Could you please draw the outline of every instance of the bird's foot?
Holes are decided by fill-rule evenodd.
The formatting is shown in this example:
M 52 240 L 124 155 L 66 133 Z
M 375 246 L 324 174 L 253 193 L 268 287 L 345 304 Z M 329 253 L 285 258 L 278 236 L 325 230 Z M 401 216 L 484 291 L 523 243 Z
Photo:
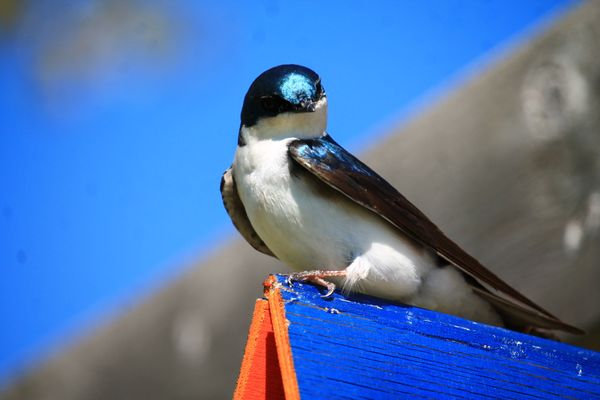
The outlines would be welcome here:
M 344 270 L 339 271 L 319 270 L 313 270 L 311 271 L 306 271 L 289 274 L 287 279 L 287 283 L 291 286 L 294 281 L 310 282 L 323 287 L 327 289 L 327 292 L 323 295 L 320 296 L 323 298 L 327 298 L 332 295 L 336 288 L 335 284 L 324 279 L 324 278 L 335 277 L 346 277 L 346 271 Z

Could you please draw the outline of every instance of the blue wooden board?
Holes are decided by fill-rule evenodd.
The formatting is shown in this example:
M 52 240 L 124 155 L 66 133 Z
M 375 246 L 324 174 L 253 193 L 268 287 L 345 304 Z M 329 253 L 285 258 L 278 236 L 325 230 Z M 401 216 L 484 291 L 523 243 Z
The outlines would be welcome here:
M 301 397 L 305 399 L 328 398 L 371 399 L 413 397 L 418 398 L 470 398 L 581 399 L 600 398 L 600 353 L 557 342 L 494 327 L 415 307 L 391 304 L 366 296 L 345 297 L 337 292 L 329 299 L 320 298 L 321 289 L 308 284 L 294 283 L 292 287 L 285 283 L 285 277 L 278 276 L 285 305 L 286 318 L 289 322 L 289 336 Z

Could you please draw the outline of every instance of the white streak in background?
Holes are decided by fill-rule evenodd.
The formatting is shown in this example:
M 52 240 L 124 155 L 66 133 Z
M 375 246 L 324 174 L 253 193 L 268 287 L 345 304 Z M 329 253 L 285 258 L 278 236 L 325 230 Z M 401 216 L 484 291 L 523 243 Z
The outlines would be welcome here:
M 565 248 L 569 252 L 575 252 L 579 250 L 584 234 L 582 225 L 580 221 L 575 219 L 568 222 L 565 228 L 564 233 L 563 239 Z
M 585 216 L 581 219 L 573 219 L 569 221 L 565 227 L 563 239 L 564 245 L 567 251 L 571 253 L 578 251 L 586 238 L 595 234 L 600 226 L 600 192 L 595 191 L 588 198 L 587 210 L 585 210 Z
M 182 361 L 192 364 L 199 364 L 203 362 L 210 348 L 212 340 L 209 328 L 200 314 L 196 311 L 183 311 L 177 315 L 173 323 L 172 332 L 173 343 L 177 354 Z

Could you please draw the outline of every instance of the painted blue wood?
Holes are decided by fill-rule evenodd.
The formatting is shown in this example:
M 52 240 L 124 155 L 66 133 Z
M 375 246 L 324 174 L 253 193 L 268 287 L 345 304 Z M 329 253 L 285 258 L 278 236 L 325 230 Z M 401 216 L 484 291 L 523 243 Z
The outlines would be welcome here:
M 294 283 L 292 287 L 286 284 L 285 277 L 278 276 L 285 302 L 286 317 L 289 322 L 289 335 L 301 396 L 305 399 L 327 398 L 374 399 L 411 397 L 418 398 L 470 398 L 581 399 L 600 398 L 600 353 L 557 342 L 502 329 L 415 307 L 387 303 L 379 299 L 358 295 L 348 298 L 336 292 L 331 298 L 323 299 L 319 288 L 306 284 Z

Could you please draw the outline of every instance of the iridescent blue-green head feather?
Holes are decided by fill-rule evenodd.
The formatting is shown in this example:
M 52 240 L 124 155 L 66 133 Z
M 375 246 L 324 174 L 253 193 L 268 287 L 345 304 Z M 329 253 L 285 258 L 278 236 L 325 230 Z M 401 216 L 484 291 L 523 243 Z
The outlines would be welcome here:
M 257 77 L 251 85 L 245 97 L 241 115 L 241 122 L 243 126 L 250 127 L 254 125 L 262 118 L 274 117 L 283 113 L 299 113 L 314 112 L 317 102 L 325 96 L 319 75 L 310 69 L 299 65 L 288 64 L 278 66 L 267 70 Z

